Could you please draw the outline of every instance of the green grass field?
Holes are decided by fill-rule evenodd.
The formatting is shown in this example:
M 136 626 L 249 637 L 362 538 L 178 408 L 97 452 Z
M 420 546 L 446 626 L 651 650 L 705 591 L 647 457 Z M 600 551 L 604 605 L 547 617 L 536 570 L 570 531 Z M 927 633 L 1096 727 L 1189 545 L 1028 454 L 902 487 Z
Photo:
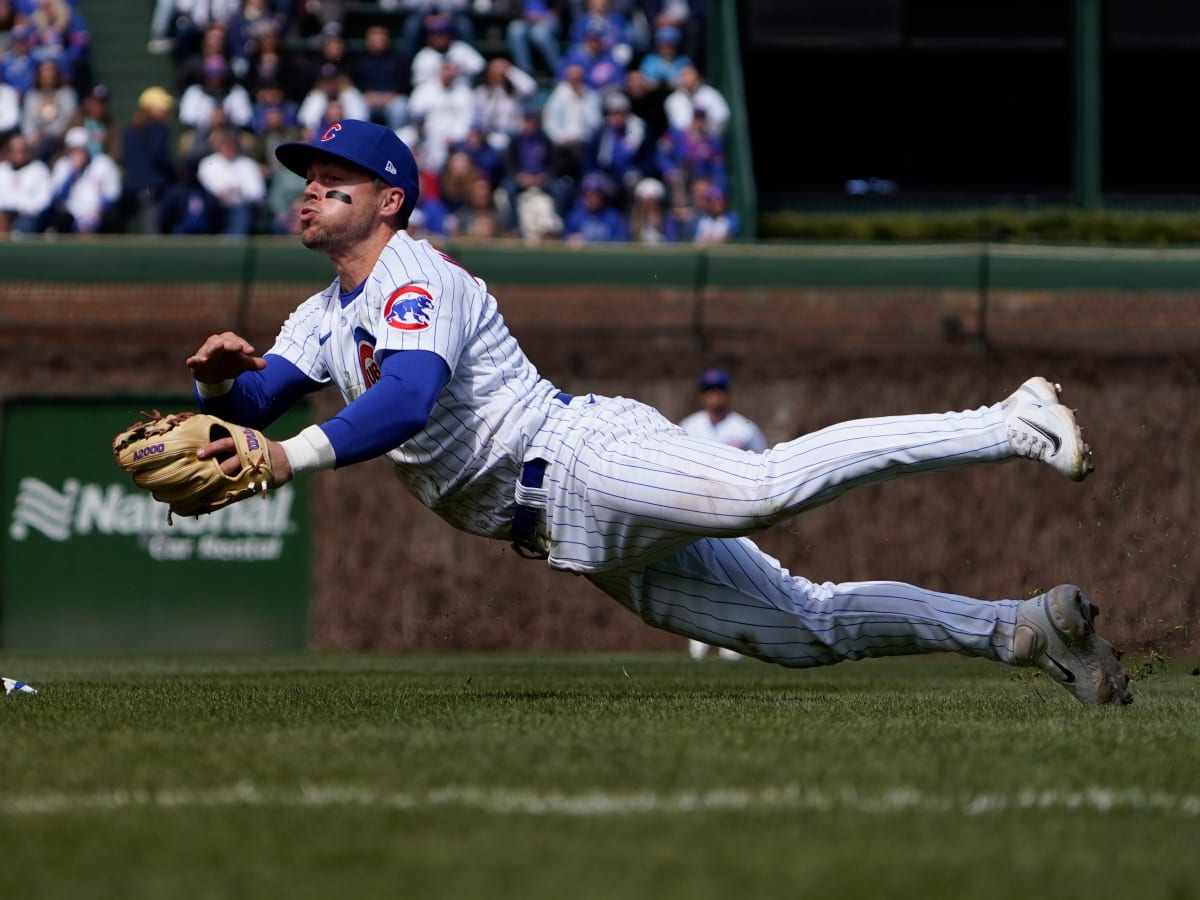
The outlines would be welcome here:
M 789 671 L 751 661 L 695 663 L 683 656 L 357 656 L 122 658 L 0 655 L 0 672 L 37 685 L 40 695 L 0 697 L 0 898 L 479 898 L 1054 897 L 1197 897 L 1200 891 L 1194 852 L 1200 840 L 1200 682 L 1190 661 L 1159 662 L 1137 683 L 1136 705 L 1123 709 L 1083 707 L 1043 677 L 978 661 L 942 657 L 850 663 L 823 670 Z

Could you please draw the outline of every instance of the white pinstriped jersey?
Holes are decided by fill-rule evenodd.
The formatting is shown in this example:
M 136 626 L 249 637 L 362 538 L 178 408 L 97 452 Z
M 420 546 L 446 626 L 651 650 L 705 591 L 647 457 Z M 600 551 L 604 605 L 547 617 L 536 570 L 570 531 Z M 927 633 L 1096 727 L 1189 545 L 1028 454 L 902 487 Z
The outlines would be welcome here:
M 457 528 L 488 537 L 507 538 L 510 527 L 514 485 L 519 476 L 524 449 L 543 422 L 557 389 L 539 375 L 509 332 L 485 284 L 429 244 L 399 231 L 385 248 L 360 293 L 342 309 L 337 281 L 299 306 L 284 324 L 270 352 L 288 359 L 314 381 L 335 383 L 348 403 L 380 378 L 376 354 L 386 349 L 432 351 L 446 360 L 452 377 L 434 405 L 427 427 L 388 454 L 399 475 L 416 497 Z

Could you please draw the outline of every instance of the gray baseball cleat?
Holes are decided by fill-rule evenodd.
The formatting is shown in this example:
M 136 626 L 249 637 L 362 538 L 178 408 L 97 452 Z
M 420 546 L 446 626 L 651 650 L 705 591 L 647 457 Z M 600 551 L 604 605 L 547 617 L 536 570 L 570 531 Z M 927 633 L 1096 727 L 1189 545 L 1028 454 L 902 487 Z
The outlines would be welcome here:
M 1124 705 L 1134 701 L 1129 689 L 1129 678 L 1120 664 L 1118 652 L 1095 632 L 1094 621 L 1099 612 L 1077 586 L 1065 584 L 1022 602 L 1019 607 L 1014 642 L 1014 664 L 1021 666 L 1036 666 L 1062 685 L 1082 703 Z
M 1041 377 L 1032 377 L 1001 404 L 1011 448 L 1015 455 L 1046 462 L 1071 480 L 1082 481 L 1094 469 L 1091 450 L 1084 441 L 1072 410 L 1059 402 L 1060 387 Z

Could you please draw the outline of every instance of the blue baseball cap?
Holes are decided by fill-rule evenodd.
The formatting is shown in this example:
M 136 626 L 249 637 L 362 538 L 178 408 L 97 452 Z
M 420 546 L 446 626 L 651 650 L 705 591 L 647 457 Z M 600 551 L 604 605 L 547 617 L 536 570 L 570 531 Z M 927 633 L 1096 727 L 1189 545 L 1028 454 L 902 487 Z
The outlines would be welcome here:
M 725 370 L 714 368 L 705 371 L 701 376 L 699 380 L 699 387 L 701 391 L 716 389 L 728 391 L 732 382 L 729 375 Z
M 279 145 L 275 150 L 276 157 L 286 168 L 302 177 L 307 177 L 307 169 L 314 156 L 321 154 L 345 160 L 377 176 L 389 185 L 405 191 L 401 217 L 405 219 L 415 206 L 419 197 L 419 177 L 417 165 L 411 150 L 390 128 L 367 121 L 346 119 L 330 125 L 310 142 L 290 142 Z

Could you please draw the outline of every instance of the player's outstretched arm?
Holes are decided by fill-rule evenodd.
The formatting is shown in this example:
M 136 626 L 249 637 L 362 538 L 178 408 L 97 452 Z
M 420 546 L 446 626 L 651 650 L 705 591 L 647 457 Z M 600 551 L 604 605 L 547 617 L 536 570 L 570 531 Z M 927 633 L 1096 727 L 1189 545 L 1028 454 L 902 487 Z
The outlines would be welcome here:
M 196 381 L 207 384 L 219 384 L 244 372 L 262 370 L 267 364 L 262 357 L 254 355 L 254 347 L 243 338 L 231 331 L 209 336 L 194 354 L 186 360 L 186 364 L 192 371 Z

